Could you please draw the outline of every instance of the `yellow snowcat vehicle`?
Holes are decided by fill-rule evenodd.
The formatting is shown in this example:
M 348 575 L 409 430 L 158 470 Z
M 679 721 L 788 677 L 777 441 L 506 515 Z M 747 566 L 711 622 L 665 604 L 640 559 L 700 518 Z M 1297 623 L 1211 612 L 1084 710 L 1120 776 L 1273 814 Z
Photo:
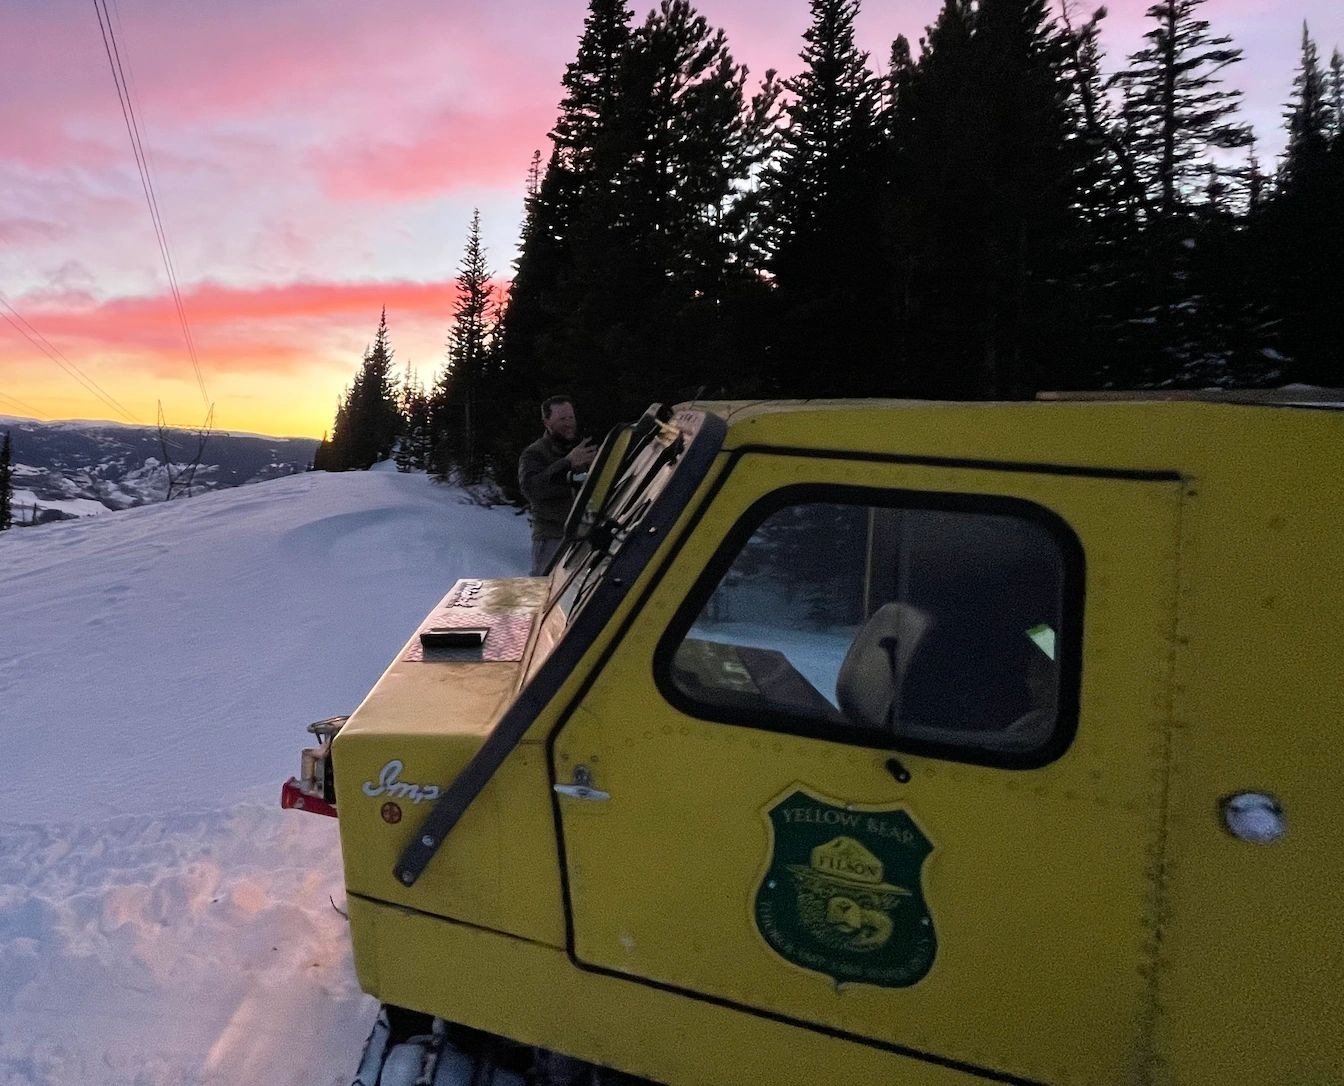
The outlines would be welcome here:
M 283 804 L 338 814 L 355 961 L 361 986 L 384 1003 L 355 1080 L 362 1086 L 535 1083 L 807 1084 L 1324 1084 L 1344 1082 L 1344 791 L 1337 776 L 1344 734 L 1344 411 L 1284 402 L 1291 394 L 1077 397 L 1027 403 L 824 402 L 695 404 L 648 414 L 609 435 L 572 511 L 566 542 L 547 577 L 456 582 L 348 720 L 323 721 Z

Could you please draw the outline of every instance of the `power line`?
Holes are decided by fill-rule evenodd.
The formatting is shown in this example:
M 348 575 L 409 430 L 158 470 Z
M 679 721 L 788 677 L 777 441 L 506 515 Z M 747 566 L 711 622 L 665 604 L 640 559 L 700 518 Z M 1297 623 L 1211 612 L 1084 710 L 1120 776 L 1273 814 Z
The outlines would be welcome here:
M 168 280 L 202 398 L 208 407 L 209 401 L 181 295 L 154 189 L 147 156 L 140 135 L 129 85 L 123 68 L 110 14 L 106 9 L 106 1 L 93 0 L 127 129 Z
M 80 369 L 25 320 L 5 297 L 0 293 L 0 305 L 10 312 L 0 312 L 2 317 L 40 351 L 59 365 L 88 391 L 134 424 L 141 425 L 140 420 Z
M 106 0 L 93 0 L 111 70 L 146 199 L 169 285 L 203 402 L 208 408 L 210 404 L 193 338 L 189 326 L 154 189 L 148 161 L 140 135 L 130 92 L 113 29 L 111 16 L 106 7 Z
M 30 412 L 35 416 L 41 413 L 37 409 L 14 397 L 6 394 L 0 393 L 0 401 L 6 401 L 21 410 L 26 412 Z

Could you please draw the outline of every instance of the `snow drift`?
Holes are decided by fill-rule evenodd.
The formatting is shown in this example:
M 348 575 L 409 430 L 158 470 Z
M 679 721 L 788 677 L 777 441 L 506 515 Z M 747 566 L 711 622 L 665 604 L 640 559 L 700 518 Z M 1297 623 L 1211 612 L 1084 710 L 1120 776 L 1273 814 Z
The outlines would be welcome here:
M 367 473 L 310 473 L 170 503 L 0 534 L 0 1060 L 0 1086 L 314 1084 L 348 1082 L 375 1009 L 353 978 L 341 905 L 343 894 L 335 823 L 278 810 L 278 784 L 296 768 L 306 722 L 352 710 L 420 620 L 459 576 L 517 576 L 528 564 L 527 523 L 508 509 L 482 509 L 420 476 L 379 470 Z

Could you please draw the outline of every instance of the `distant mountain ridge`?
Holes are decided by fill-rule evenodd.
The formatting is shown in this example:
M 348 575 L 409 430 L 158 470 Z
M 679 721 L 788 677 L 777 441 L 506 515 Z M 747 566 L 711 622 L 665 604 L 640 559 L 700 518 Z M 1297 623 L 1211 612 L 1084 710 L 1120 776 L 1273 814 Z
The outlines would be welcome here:
M 169 483 L 158 429 L 101 421 L 42 421 L 0 415 L 0 432 L 11 433 L 14 494 L 13 513 L 16 524 L 72 517 L 164 501 Z M 286 476 L 308 470 L 319 441 L 314 439 L 274 437 L 213 431 L 207 435 L 200 463 L 192 478 L 191 494 Z M 195 431 L 175 429 L 166 431 L 174 478 L 183 474 L 200 446 L 200 434 Z

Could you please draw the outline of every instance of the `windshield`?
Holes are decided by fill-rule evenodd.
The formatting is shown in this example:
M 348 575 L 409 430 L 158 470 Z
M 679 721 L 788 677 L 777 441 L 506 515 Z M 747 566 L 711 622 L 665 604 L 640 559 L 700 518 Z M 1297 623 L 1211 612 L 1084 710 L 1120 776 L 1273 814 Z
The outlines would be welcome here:
M 687 452 L 705 428 L 706 415 L 697 411 L 668 412 L 652 406 L 640 420 L 609 433 L 591 473 L 595 490 L 580 492 L 567 526 L 567 535 L 551 573 L 542 633 L 530 668 L 536 668 L 592 599 L 598 587 L 612 577 L 612 566 L 619 564 L 625 585 L 631 583 L 652 553 L 652 548 L 636 548 L 642 553 L 633 556 L 629 544 L 656 521 L 669 528 L 708 466 L 708 458 L 698 456 L 698 469 L 687 464 Z M 695 475 L 693 479 L 683 478 L 676 497 L 669 495 L 669 485 L 676 476 Z
M 725 437 L 727 426 L 718 416 L 695 411 L 670 412 L 652 407 L 632 428 L 617 430 L 607 441 L 624 434 L 606 492 L 601 493 L 595 461 L 593 501 L 580 508 L 568 527 L 567 538 L 551 574 L 547 608 L 537 634 L 524 683 L 475 756 L 439 798 L 394 868 L 394 876 L 404 887 L 413 885 L 455 824 L 558 691 L 607 623 L 706 477 Z

